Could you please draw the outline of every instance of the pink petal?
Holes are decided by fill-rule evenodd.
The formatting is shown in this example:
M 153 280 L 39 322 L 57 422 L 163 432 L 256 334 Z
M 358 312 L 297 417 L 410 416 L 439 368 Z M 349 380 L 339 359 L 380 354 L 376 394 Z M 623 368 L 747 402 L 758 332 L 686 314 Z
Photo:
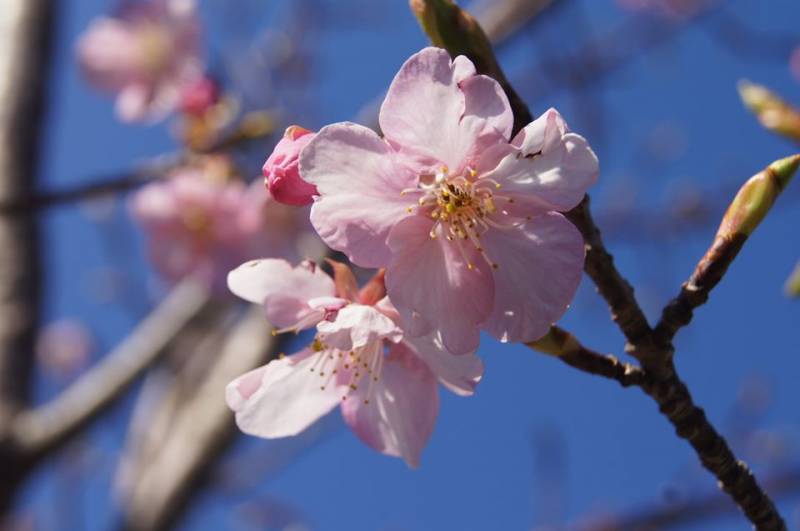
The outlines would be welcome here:
M 422 50 L 407 60 L 394 79 L 381 108 L 379 120 L 381 128 L 388 141 L 400 151 L 414 153 L 422 163 L 447 165 L 454 171 L 460 171 L 478 151 L 493 143 L 509 140 L 513 119 L 509 104 L 502 90 L 494 80 L 484 76 L 476 76 L 474 66 L 466 57 L 460 56 L 453 61 L 445 50 L 430 47 Z
M 236 295 L 250 302 L 258 304 L 265 304 L 268 318 L 273 325 L 280 328 L 292 326 L 317 309 L 309 308 L 308 302 L 312 299 L 322 297 L 333 297 L 335 289 L 333 280 L 319 268 L 305 263 L 293 268 L 286 260 L 276 259 L 262 259 L 248 262 L 231 271 L 228 275 L 228 287 Z
M 300 165 L 302 178 L 317 187 L 320 197 L 315 200 L 311 212 L 311 221 L 321 238 L 331 247 L 346 253 L 354 263 L 366 267 L 379 267 L 389 262 L 389 251 L 385 243 L 389 230 L 399 220 L 408 215 L 407 209 L 413 201 L 400 195 L 401 190 L 415 185 L 416 175 L 397 163 L 388 146 L 370 129 L 351 123 L 341 123 L 324 127 L 301 153 Z
M 552 212 L 535 217 L 517 229 L 488 231 L 482 239 L 486 252 L 500 266 L 494 271 L 495 291 L 494 310 L 484 327 L 491 334 L 502 341 L 519 342 L 533 341 L 541 337 L 565 312 L 579 285 L 584 259 L 584 249 L 582 236 L 574 226 L 560 214 Z
M 320 340 L 325 344 L 344 351 L 350 351 L 364 346 L 370 343 L 385 339 L 395 343 L 402 338 L 402 331 L 391 319 L 372 307 L 359 304 L 350 304 L 339 311 L 335 320 L 331 322 L 322 320 L 317 326 Z
M 556 110 L 551 109 L 521 130 L 512 143 L 516 149 L 502 159 L 494 170 L 482 176 L 494 179 L 503 186 L 499 194 L 511 196 L 519 203 L 533 207 L 528 213 L 534 214 L 543 210 L 567 211 L 577 205 L 582 199 L 586 191 L 595 181 L 599 172 L 597 158 L 584 138 L 568 131 L 566 124 Z
M 266 438 L 286 437 L 298 434 L 335 407 L 341 400 L 342 391 L 334 385 L 327 385 L 323 391 L 320 375 L 309 370 L 314 366 L 318 355 L 328 355 L 324 353 L 315 353 L 307 349 L 296 354 L 279 360 L 275 360 L 260 368 L 245 374 L 229 384 L 226 389 L 226 400 L 229 406 L 236 414 L 236 423 L 242 431 L 248 434 Z
M 396 348 L 407 348 L 424 361 L 443 385 L 455 394 L 462 396 L 472 395 L 483 374 L 483 364 L 480 358 L 473 353 L 455 355 L 446 350 L 438 333 L 434 333 L 419 337 L 406 337 Z
M 422 361 L 407 350 L 394 345 L 384 364 L 381 374 L 370 395 L 366 395 L 366 386 L 361 386 L 358 393 L 352 395 L 342 403 L 342 412 L 345 421 L 365 444 L 386 455 L 402 457 L 411 468 L 418 467 L 422 450 L 432 434 L 439 407 L 439 396 L 435 377 Z M 365 404 L 365 398 L 370 402 Z
M 479 325 L 487 318 L 491 311 L 494 289 L 488 266 L 474 250 L 473 245 L 461 244 L 465 254 L 460 253 L 458 241 L 448 242 L 440 224 L 435 240 L 429 236 L 434 222 L 422 216 L 413 216 L 402 221 L 390 233 L 389 241 L 394 257 L 387 270 L 386 281 L 388 295 L 402 316 L 404 324 L 410 323 L 416 313 L 434 329 L 441 331 L 445 348 L 455 354 L 462 354 L 475 350 L 479 343 Z M 468 259 L 474 266 L 473 270 L 468 269 Z

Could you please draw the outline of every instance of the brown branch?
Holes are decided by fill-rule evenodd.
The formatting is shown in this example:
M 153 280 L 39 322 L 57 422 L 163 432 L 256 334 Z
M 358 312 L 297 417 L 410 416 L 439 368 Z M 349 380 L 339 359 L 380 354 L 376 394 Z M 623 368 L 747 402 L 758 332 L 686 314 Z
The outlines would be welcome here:
M 614 356 L 596 352 L 586 348 L 570 333 L 554 325 L 545 336 L 537 341 L 526 343 L 527 346 L 533 349 L 553 356 L 580 371 L 614 380 L 624 387 L 635 385 L 641 385 L 646 374 L 641 368 L 622 362 Z
M 33 193 L 39 166 L 39 149 L 45 105 L 56 4 L 48 0 L 8 0 L 0 11 L 0 202 L 24 200 Z M 0 219 L 0 349 L 0 438 L 17 410 L 25 406 L 28 400 L 33 360 L 32 353 L 39 316 L 40 281 L 39 236 L 36 220 L 31 214 L 14 219 Z
M 761 487 L 747 465 L 736 458 L 725 440 L 710 423 L 702 409 L 695 405 L 687 387 L 678 376 L 670 360 L 666 368 L 671 376 L 643 380 L 641 388 L 658 404 L 660 412 L 672 423 L 679 437 L 686 440 L 695 450 L 703 466 L 717 478 L 720 488 L 727 493 L 758 530 L 786 530 L 786 525 L 769 496 Z
M 595 284 L 599 293 L 608 303 L 612 319 L 620 327 L 628 342 L 625 349 L 647 366 L 651 366 L 653 361 L 657 356 L 652 340 L 652 330 L 636 298 L 632 287 L 616 268 L 613 257 L 606 249 L 599 230 L 593 220 L 589 206 L 590 200 L 588 194 L 578 206 L 566 214 L 583 235 L 586 249 L 585 271 Z
M 695 524 L 736 511 L 737 507 L 728 496 L 715 491 L 699 495 L 694 495 L 681 502 L 648 507 L 626 514 L 605 516 L 598 518 L 587 517 L 585 523 L 575 526 L 581 531 L 609 531 L 626 530 L 639 531 L 671 528 L 690 523 Z M 800 492 L 800 468 L 796 467 L 767 477 L 763 482 L 766 488 L 776 499 Z
M 762 530 L 784 530 L 786 526 L 771 500 L 758 484 L 746 465 L 736 459 L 725 441 L 708 421 L 703 411 L 694 404 L 688 390 L 675 371 L 672 361 L 672 347 L 670 343 L 655 344 L 656 337 L 634 296 L 632 287 L 616 270 L 611 255 L 605 249 L 599 232 L 592 219 L 588 206 L 588 196 L 568 216 L 584 236 L 587 254 L 585 268 L 610 306 L 613 318 L 628 339 L 627 350 L 643 363 L 643 376 L 638 385 L 657 402 L 660 410 L 675 427 L 678 436 L 688 441 L 696 452 L 701 462 L 719 481 L 720 487 L 730 495 L 752 523 Z M 479 72 L 495 77 L 501 84 L 505 80 L 484 33 L 471 17 L 448 0 L 411 0 L 411 5 L 422 26 L 434 43 L 445 47 L 452 55 L 464 54 L 471 58 Z M 548 347 L 554 347 L 568 364 L 594 374 L 601 374 L 622 382 L 616 361 L 583 348 L 574 338 L 556 330 Z M 763 217 L 777 194 L 770 196 L 761 186 L 741 199 L 741 208 L 747 215 L 734 217 L 729 225 L 749 228 Z M 515 115 L 515 129 L 531 115 L 524 103 L 513 98 L 517 93 L 512 89 L 507 92 Z M 763 180 L 775 187 L 783 183 L 780 176 L 767 175 Z M 800 156 L 779 162 L 794 166 L 793 172 L 800 160 Z
M 585 347 L 571 334 L 554 326 L 549 333 L 539 341 L 527 344 L 532 348 L 555 356 L 562 361 L 582 371 L 615 380 L 625 387 L 634 385 L 639 387 L 657 403 L 660 411 L 675 428 L 677 435 L 688 442 L 695 450 L 703 466 L 717 478 L 721 489 L 728 493 L 749 519 L 759 530 L 785 530 L 785 525 L 770 498 L 760 486 L 745 463 L 736 459 L 725 440 L 708 421 L 703 410 L 696 406 L 686 386 L 678 376 L 671 361 L 656 375 L 647 370 L 620 363 L 615 357 L 598 353 Z

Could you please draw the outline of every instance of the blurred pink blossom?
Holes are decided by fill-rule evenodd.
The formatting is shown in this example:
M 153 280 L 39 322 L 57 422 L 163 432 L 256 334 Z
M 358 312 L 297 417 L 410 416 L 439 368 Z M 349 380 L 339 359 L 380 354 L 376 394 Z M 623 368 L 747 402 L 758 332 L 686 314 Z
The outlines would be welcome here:
M 131 199 L 132 214 L 142 225 L 148 235 L 150 255 L 157 270 L 166 278 L 173 281 L 190 274 L 207 282 L 218 291 L 224 289 L 225 276 L 230 269 L 245 260 L 264 255 L 288 257 L 294 259 L 305 253 L 316 254 L 321 248 L 307 221 L 307 211 L 286 207 L 269 198 L 260 182 L 255 182 L 249 186 L 226 175 L 226 162 L 213 158 L 203 165 L 180 168 L 163 181 L 152 183 L 142 189 Z
M 202 62 L 200 56 L 199 21 L 196 14 L 193 0 L 149 0 L 142 2 L 125 4 L 117 16 L 94 19 L 77 43 L 78 60 L 87 80 L 97 88 L 117 95 L 116 108 L 118 116 L 125 122 L 153 122 L 164 118 L 179 105 L 183 86 L 200 78 L 202 74 Z
M 64 378 L 72 376 L 87 365 L 93 346 L 93 341 L 90 333 L 82 322 L 72 319 L 62 319 L 45 325 L 40 332 L 36 342 L 36 353 L 38 361 L 46 372 L 58 378 Z
M 789 66 L 790 70 L 797 81 L 800 82 L 800 44 L 794 50 L 790 58 Z
M 349 268 L 341 264 L 334 265 L 335 281 L 311 262 L 294 267 L 285 261 L 264 259 L 246 263 L 229 273 L 228 284 L 234 293 L 251 302 L 264 305 L 268 319 L 283 332 L 316 327 L 317 333 L 309 347 L 290 356 L 275 360 L 236 379 L 226 388 L 226 399 L 230 408 L 235 411 L 237 424 L 246 433 L 267 438 L 295 436 L 339 404 L 345 421 L 364 443 L 384 454 L 402 457 L 411 468 L 418 466 L 421 452 L 432 432 L 439 406 L 437 381 L 458 395 L 471 395 L 482 376 L 482 362 L 472 353 L 456 356 L 447 352 L 436 335 L 412 338 L 405 335 L 399 323 L 399 316 L 386 296 L 375 302 L 373 288 L 359 291 Z
M 272 197 L 279 202 L 288 205 L 301 206 L 311 204 L 317 192 L 316 188 L 302 180 L 299 173 L 299 159 L 302 149 L 314 138 L 315 134 L 299 126 L 294 125 L 287 128 L 283 137 L 277 144 L 262 169 L 266 185 Z
M 561 213 L 575 207 L 598 176 L 598 161 L 585 139 L 570 132 L 560 114 L 552 108 L 517 134 L 509 144 L 513 121 L 512 110 L 500 85 L 490 77 L 477 74 L 473 65 L 464 55 L 452 60 L 445 50 L 428 47 L 409 58 L 393 81 L 379 113 L 383 139 L 370 129 L 350 122 L 325 126 L 301 153 L 300 167 L 303 179 L 317 186 L 319 194 L 311 209 L 311 222 L 327 245 L 346 253 L 354 263 L 367 267 L 386 267 L 386 286 L 391 299 L 414 335 L 440 331 L 446 348 L 457 355 L 477 349 L 481 327 L 502 341 L 522 342 L 539 339 L 566 310 L 580 282 L 584 257 L 583 237 Z
M 204 76 L 186 84 L 182 88 L 180 102 L 181 111 L 187 114 L 198 116 L 204 116 L 213 106 L 219 102 L 220 96 L 220 89 L 217 83 L 209 77 Z

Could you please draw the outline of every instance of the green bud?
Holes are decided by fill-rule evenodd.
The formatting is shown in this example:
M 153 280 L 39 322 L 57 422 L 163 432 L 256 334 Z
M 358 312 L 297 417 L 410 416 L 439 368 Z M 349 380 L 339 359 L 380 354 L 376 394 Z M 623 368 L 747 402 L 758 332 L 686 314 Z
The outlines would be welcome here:
M 800 165 L 800 154 L 773 162 L 765 169 L 748 180 L 741 188 L 728 209 L 718 230 L 717 237 L 729 238 L 739 235 L 749 236 L 764 218 L 781 192 L 788 184 Z
M 458 55 L 464 55 L 470 58 L 475 64 L 478 71 L 500 80 L 503 75 L 495 58 L 490 41 L 474 17 L 460 7 L 451 0 L 410 0 L 410 6 L 421 26 L 434 45 L 445 49 L 454 57 Z
M 794 270 L 788 279 L 785 286 L 785 291 L 788 296 L 793 297 L 800 297 L 800 263 L 799 261 Z
M 756 115 L 759 121 L 766 129 L 794 140 L 800 142 L 800 110 L 790 105 L 766 87 L 752 83 L 746 80 L 742 80 L 738 84 L 739 94 L 745 106 Z
M 554 356 L 559 357 L 572 353 L 580 349 L 580 344 L 574 336 L 568 332 L 556 326 L 552 326 L 548 332 L 538 340 L 526 343 L 527 346 L 537 351 Z

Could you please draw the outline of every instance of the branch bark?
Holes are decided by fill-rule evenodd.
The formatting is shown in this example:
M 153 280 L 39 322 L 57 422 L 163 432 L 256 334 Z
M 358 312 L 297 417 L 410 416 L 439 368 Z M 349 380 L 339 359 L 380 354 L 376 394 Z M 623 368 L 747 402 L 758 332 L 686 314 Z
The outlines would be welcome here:
M 0 11 L 0 202 L 24 200 L 32 194 L 36 183 L 42 122 L 45 111 L 46 91 L 55 14 L 55 3 L 48 0 L 7 0 Z M 41 280 L 39 258 L 39 237 L 36 219 L 31 212 L 14 219 L 0 219 L 0 366 L 0 437 L 16 412 L 27 403 L 32 369 L 32 355 L 39 315 L 39 304 Z
M 554 326 L 543 339 L 527 345 L 532 348 L 555 356 L 563 362 L 584 372 L 613 379 L 625 387 L 638 386 L 657 403 L 659 410 L 674 427 L 677 435 L 688 442 L 694 449 L 704 467 L 718 479 L 720 488 L 728 494 L 758 530 L 782 530 L 786 527 L 771 499 L 758 483 L 747 465 L 735 457 L 724 438 L 719 434 L 707 418 L 703 410 L 694 403 L 690 393 L 670 362 L 657 376 L 646 370 L 620 363 L 615 357 L 599 353 L 585 347 L 571 334 Z

